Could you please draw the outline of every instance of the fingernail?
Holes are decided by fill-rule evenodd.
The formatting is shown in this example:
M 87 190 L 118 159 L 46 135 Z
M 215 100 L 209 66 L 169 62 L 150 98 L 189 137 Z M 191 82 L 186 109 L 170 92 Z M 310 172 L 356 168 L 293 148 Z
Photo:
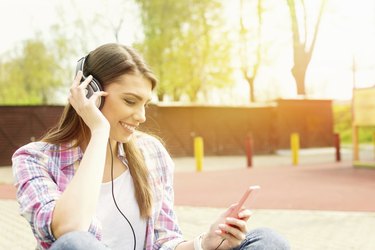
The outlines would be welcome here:
M 250 212 L 246 213 L 244 212 L 240 212 L 239 215 L 240 218 L 247 216 L 250 216 L 254 213 Z

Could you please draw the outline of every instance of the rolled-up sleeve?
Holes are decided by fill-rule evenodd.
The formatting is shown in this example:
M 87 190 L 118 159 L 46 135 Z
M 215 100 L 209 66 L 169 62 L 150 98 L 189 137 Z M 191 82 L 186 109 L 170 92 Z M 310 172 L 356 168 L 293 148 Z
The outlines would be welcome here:
M 29 223 L 36 238 L 42 246 L 50 245 L 55 239 L 52 234 L 51 227 L 52 216 L 56 201 L 61 195 L 57 185 L 49 174 L 47 168 L 48 160 L 48 156 L 41 152 L 30 148 L 25 148 L 23 147 L 16 151 L 12 158 L 13 168 L 13 173 L 15 180 L 15 185 L 17 189 L 17 197 L 20 207 L 20 213 Z
M 13 173 L 17 190 L 17 200 L 20 206 L 20 214 L 27 220 L 30 225 L 37 242 L 37 249 L 48 249 L 55 240 L 51 228 L 53 213 L 56 203 L 66 188 L 69 184 L 75 173 L 74 164 L 81 159 L 82 154 L 79 148 L 74 148 L 69 144 L 61 144 L 55 145 L 42 142 L 32 142 L 20 148 L 13 154 L 12 161 Z M 92 234 L 100 241 L 102 237 L 101 230 L 101 224 L 95 216 L 93 218 L 88 231 Z

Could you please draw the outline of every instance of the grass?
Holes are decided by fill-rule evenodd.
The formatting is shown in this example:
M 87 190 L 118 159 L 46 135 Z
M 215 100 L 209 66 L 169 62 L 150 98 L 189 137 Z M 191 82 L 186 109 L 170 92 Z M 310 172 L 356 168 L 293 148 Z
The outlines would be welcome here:
M 352 118 L 351 103 L 333 103 L 333 108 L 334 128 L 334 132 L 340 134 L 341 144 L 352 144 Z M 370 126 L 366 127 L 360 127 L 358 132 L 359 140 L 359 144 L 373 144 L 375 135 L 375 126 Z

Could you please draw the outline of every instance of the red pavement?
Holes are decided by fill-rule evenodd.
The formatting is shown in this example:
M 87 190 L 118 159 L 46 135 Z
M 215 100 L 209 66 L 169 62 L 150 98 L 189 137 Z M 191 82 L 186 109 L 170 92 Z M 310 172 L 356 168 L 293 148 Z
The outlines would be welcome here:
M 261 190 L 253 204 L 247 204 L 248 207 L 258 209 L 297 209 L 320 210 L 361 211 L 375 211 L 375 169 L 360 169 L 354 168 L 348 163 L 335 163 L 312 166 L 255 168 L 251 169 L 237 169 L 221 171 L 215 171 L 196 173 L 185 173 L 179 172 L 175 174 L 175 205 L 209 206 L 214 207 L 226 207 L 240 199 L 242 193 L 247 186 L 256 184 L 261 186 Z
M 10 184 L 0 184 L 0 199 L 15 199 L 16 195 L 16 190 L 14 186 Z
M 175 191 L 175 204 L 191 206 L 226 207 L 238 200 L 247 186 L 256 184 L 261 186 L 261 190 L 252 204 L 247 204 L 248 207 L 258 209 L 297 209 L 320 210 L 359 211 L 375 211 L 375 169 L 360 169 L 354 168 L 348 163 L 334 163 L 332 164 L 321 164 L 313 166 L 268 167 L 264 168 L 223 170 L 219 171 L 210 171 L 198 173 L 194 172 L 176 172 L 174 181 Z M 0 185 L 0 199 L 15 199 L 15 188 L 11 185 Z

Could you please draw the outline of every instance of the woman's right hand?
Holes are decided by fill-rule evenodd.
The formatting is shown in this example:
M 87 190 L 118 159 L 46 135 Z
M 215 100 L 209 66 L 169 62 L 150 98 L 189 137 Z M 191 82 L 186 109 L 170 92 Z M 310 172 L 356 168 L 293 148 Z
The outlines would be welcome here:
M 232 212 L 235 208 L 237 204 L 233 204 L 212 224 L 208 233 L 203 236 L 202 243 L 203 249 L 227 250 L 235 248 L 239 246 L 246 236 L 247 230 L 247 222 L 251 216 L 251 211 L 243 207 L 236 216 L 236 218 L 232 217 L 228 217 Z
M 76 76 L 71 86 L 70 91 L 69 102 L 76 111 L 78 115 L 82 118 L 86 125 L 90 128 L 91 132 L 98 130 L 109 129 L 110 125 L 108 121 L 99 109 L 97 108 L 96 103 L 97 99 L 107 95 L 107 93 L 103 91 L 96 92 L 89 98 L 86 97 L 86 88 L 92 79 L 91 75 L 88 77 L 80 84 L 80 81 L 82 77 L 82 71 L 79 71 Z
M 55 204 L 51 225 L 53 235 L 58 238 L 69 232 L 78 231 L 85 231 L 89 230 L 94 215 L 95 215 L 98 198 L 100 194 L 100 187 L 102 182 L 105 165 L 107 144 L 109 135 L 110 127 L 109 121 L 105 117 L 96 105 L 96 100 L 102 96 L 107 96 L 106 92 L 96 92 L 89 98 L 86 97 L 86 87 L 92 79 L 91 75 L 80 84 L 82 73 L 81 71 L 77 73 L 70 90 L 69 102 L 91 131 L 91 137 L 89 142 L 81 142 L 81 147 L 84 152 L 78 168 L 73 177 Z M 87 145 L 82 144 L 87 143 Z

